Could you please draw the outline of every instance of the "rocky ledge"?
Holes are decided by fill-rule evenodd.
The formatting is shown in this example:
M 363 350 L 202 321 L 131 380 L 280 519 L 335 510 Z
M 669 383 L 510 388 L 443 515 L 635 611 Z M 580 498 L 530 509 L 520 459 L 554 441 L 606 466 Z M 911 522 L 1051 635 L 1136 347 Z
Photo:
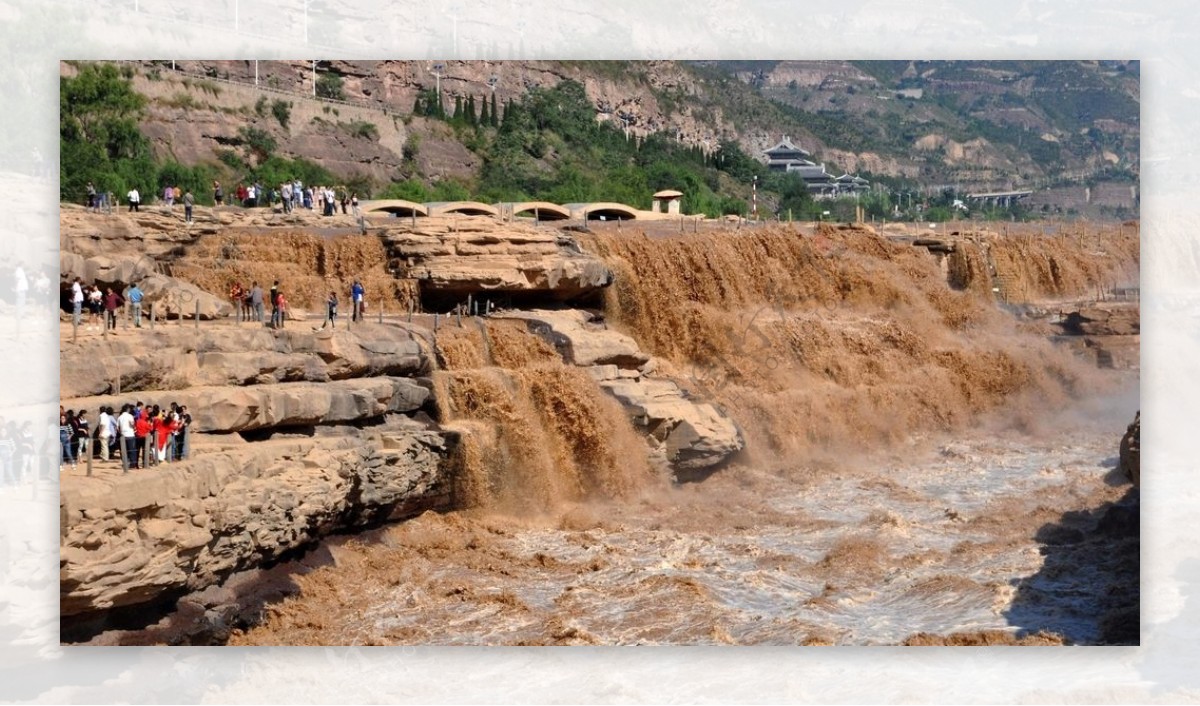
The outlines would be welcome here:
M 276 439 L 202 454 L 192 460 L 121 474 L 119 467 L 79 482 L 65 483 L 61 495 L 62 536 L 60 561 L 61 613 L 64 617 L 83 616 L 122 607 L 151 603 L 217 584 L 235 571 L 267 565 L 329 534 L 451 505 L 452 486 L 446 464 L 454 437 L 406 423 L 348 436 Z
M 592 293 L 613 283 L 613 274 L 603 262 L 581 250 L 574 238 L 555 229 L 517 222 L 502 223 L 490 217 L 422 218 L 411 224 L 404 219 L 391 219 L 379 228 L 392 260 L 391 267 L 398 275 L 418 281 L 426 304 L 435 309 L 464 302 L 468 294 L 488 296 L 514 302 L 546 300 L 569 301 Z

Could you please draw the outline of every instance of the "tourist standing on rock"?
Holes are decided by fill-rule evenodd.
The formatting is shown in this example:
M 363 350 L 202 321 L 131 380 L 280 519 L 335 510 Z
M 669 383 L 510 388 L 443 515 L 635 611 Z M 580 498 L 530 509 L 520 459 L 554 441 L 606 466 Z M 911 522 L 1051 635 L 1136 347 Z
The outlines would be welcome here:
M 109 286 L 104 299 L 105 315 L 105 325 L 107 330 L 115 331 L 117 323 L 117 312 L 124 303 L 124 299 Z
M 195 199 L 189 188 L 184 194 L 182 198 L 185 211 L 185 222 L 189 224 L 193 222 L 193 210 Z
M 83 291 L 80 279 L 76 277 L 73 282 L 72 287 L 72 296 L 71 300 L 73 313 L 73 325 L 76 327 L 80 326 L 81 320 L 84 297 Z
M 276 296 L 276 310 L 278 314 L 278 328 L 284 328 L 284 322 L 286 318 L 287 302 L 285 297 L 282 291 L 279 291 Z
M 262 324 L 264 315 L 263 308 L 263 293 L 257 281 L 253 281 L 250 293 L 250 303 L 254 311 L 254 321 Z
M 249 288 L 243 287 L 243 296 L 240 304 L 243 316 L 242 321 L 248 321 L 252 320 L 253 308 L 253 304 L 251 291 Z
M 359 216 L 359 203 L 356 191 L 351 196 L 350 202 L 351 204 L 353 214 L 355 217 Z
M 271 321 L 271 327 L 276 329 L 278 321 L 278 305 L 279 281 L 275 280 L 269 292 L 270 302 L 272 308 Z
M 169 184 L 164 187 L 163 194 L 163 200 L 168 210 L 172 210 L 175 201 L 174 192 L 174 188 Z
M 338 300 L 335 292 L 331 291 L 327 299 L 327 320 L 331 328 L 335 328 L 335 325 L 337 313 Z
M 144 295 L 136 283 L 134 283 L 127 292 L 127 298 L 131 305 L 134 324 L 135 327 L 140 328 L 141 314 L 141 308 L 144 297 Z
M 156 449 L 158 463 L 165 463 L 172 460 L 174 435 L 176 429 L 173 416 L 168 411 L 162 411 L 158 417 L 156 424 L 157 444 Z
M 85 459 L 90 452 L 89 444 L 90 436 L 90 429 L 88 421 L 86 417 L 86 410 L 82 409 L 75 416 L 72 423 L 73 431 L 73 438 L 76 449 L 76 457 L 80 459 Z
M 339 187 L 338 194 L 342 215 L 347 215 L 347 207 L 349 199 L 347 189 L 344 185 Z
M 128 212 L 139 212 L 140 199 L 140 195 L 136 187 L 134 187 L 127 193 L 128 205 Z
M 69 462 L 73 469 L 76 468 L 75 457 L 72 450 L 72 432 L 73 432 L 68 413 L 60 411 L 58 429 L 59 442 L 61 450 L 60 461 L 60 472 L 65 468 L 65 464 Z
M 86 185 L 87 205 L 88 210 L 93 211 L 98 211 L 97 192 L 92 182 L 88 181 Z
M 213 189 L 214 207 L 223 206 L 224 194 L 223 189 L 219 181 L 213 181 Z
M 89 329 L 100 330 L 104 304 L 103 303 L 103 295 L 98 285 L 94 284 L 89 291 L 87 297 L 87 303 L 89 314 Z
M 150 418 L 149 410 L 143 409 L 141 414 L 135 418 L 134 425 L 134 430 L 136 442 L 136 447 L 135 458 L 138 459 L 136 466 L 148 467 L 151 465 L 150 459 L 147 455 L 147 442 L 149 438 L 153 424 Z
M 235 312 L 235 317 L 239 313 L 244 313 L 244 303 L 245 293 L 239 282 L 234 281 L 230 290 L 230 299 Z
M 176 450 L 177 460 L 187 459 L 190 454 L 190 427 L 192 423 L 192 417 L 187 411 L 186 405 L 181 405 L 178 411 L 179 421 L 179 425 L 177 433 L 177 443 Z
M 363 313 L 363 304 L 365 291 L 363 285 L 356 279 L 353 284 L 351 289 L 352 311 L 352 321 L 358 322 L 362 319 Z
M 290 183 L 284 181 L 280 187 L 281 200 L 283 213 L 290 213 L 292 210 L 291 197 L 292 199 L 292 188 Z
M 304 205 L 306 209 L 310 211 L 314 210 L 314 193 L 313 189 L 310 185 L 304 192 Z
M 130 404 L 126 403 L 122 407 L 121 413 L 117 419 L 117 423 L 122 445 L 121 452 L 127 468 L 137 468 L 136 424 Z
M 111 426 L 112 418 L 109 412 L 110 408 L 101 406 L 97 424 L 98 442 L 98 454 L 101 461 L 109 461 L 109 454 L 112 437 L 112 433 Z

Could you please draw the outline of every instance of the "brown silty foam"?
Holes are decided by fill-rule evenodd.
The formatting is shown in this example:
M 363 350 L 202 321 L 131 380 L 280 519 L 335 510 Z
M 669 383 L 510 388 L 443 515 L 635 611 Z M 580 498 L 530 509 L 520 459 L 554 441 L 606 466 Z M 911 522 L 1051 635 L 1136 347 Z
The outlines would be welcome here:
M 646 459 L 646 447 L 617 403 L 602 392 L 593 378 L 581 369 L 565 365 L 550 346 L 515 322 L 500 321 L 445 328 L 438 335 L 438 353 L 446 369 L 433 374 L 442 425 L 463 433 L 463 450 L 460 455 L 460 495 L 465 505 L 514 514 L 541 515 L 565 504 L 586 499 L 625 497 L 651 484 L 656 477 Z
M 670 371 L 724 406 L 743 429 L 753 453 L 777 456 L 823 448 L 892 442 L 917 429 L 954 429 L 977 421 L 987 412 L 1016 403 L 1013 418 L 1021 422 L 1021 408 L 1059 407 L 1080 394 L 1103 391 L 1104 385 L 1087 365 L 1040 337 L 1022 333 L 1013 317 L 997 309 L 983 246 L 964 239 L 944 272 L 926 249 L 887 241 L 865 228 L 820 226 L 813 235 L 783 226 L 742 231 L 651 237 L 634 232 L 583 235 L 585 248 L 600 255 L 615 272 L 617 281 L 604 302 L 609 323 L 636 338 L 644 349 L 667 360 Z M 1086 295 L 1096 283 L 1137 277 L 1137 233 L 1135 227 L 1106 233 L 1106 255 L 1092 258 L 1092 243 L 1069 237 L 1044 237 L 1037 257 L 1019 267 L 1008 265 L 1035 250 L 1034 240 L 988 236 L 990 254 L 1017 289 L 1046 296 Z
M 745 432 L 752 453 L 700 485 L 664 488 L 645 461 L 645 446 L 620 410 L 582 370 L 564 366 L 552 348 L 515 321 L 444 327 L 437 335 L 442 369 L 434 374 L 442 424 L 465 433 L 458 459 L 465 512 L 422 517 L 334 547 L 338 565 L 297 578 L 303 593 L 272 609 L 268 621 L 231 641 L 235 644 L 483 643 L 488 644 L 707 643 L 834 644 L 854 634 L 837 621 L 875 593 L 896 589 L 896 605 L 938 613 L 970 606 L 1006 606 L 1012 601 L 1006 563 L 1020 564 L 1038 546 L 1030 537 L 1071 508 L 1096 508 L 1121 496 L 1098 476 L 1030 491 L 1010 490 L 975 507 L 953 505 L 924 490 L 922 463 L 893 465 L 889 455 L 817 453 L 850 449 L 885 449 L 922 431 L 954 431 L 984 455 L 953 460 L 959 481 L 987 468 L 992 460 L 974 425 L 996 417 L 1023 430 L 1109 385 L 1100 374 L 999 311 L 993 289 L 1000 272 L 1012 272 L 1005 285 L 1034 299 L 1086 297 L 1099 282 L 1137 281 L 1137 230 L 1115 228 L 1104 237 L 1105 253 L 1092 262 L 1094 242 L 1062 236 L 1051 242 L 964 242 L 943 268 L 926 250 L 883 240 L 866 231 L 823 227 L 810 236 L 782 227 L 738 233 L 645 237 L 626 226 L 624 232 L 584 235 L 583 247 L 603 257 L 618 277 L 603 306 L 608 321 L 659 358 L 659 371 L 727 409 Z M 799 616 L 752 621 L 722 593 L 778 578 L 806 607 Z M 1062 644 L 1059 634 L 966 629 L 939 635 L 912 631 L 894 639 L 914 645 Z M 744 577 L 723 576 L 722 562 L 752 559 Z M 912 540 L 924 532 L 947 538 L 943 545 Z M 778 500 L 802 496 L 802 507 L 779 507 Z M 1075 442 L 1069 431 L 1047 448 Z

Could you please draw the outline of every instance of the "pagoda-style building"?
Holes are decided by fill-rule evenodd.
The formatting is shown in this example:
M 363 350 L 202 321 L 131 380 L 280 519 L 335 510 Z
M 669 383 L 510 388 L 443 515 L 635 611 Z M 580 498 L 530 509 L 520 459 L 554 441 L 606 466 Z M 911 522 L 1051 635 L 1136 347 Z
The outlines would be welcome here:
M 790 141 L 786 134 L 778 144 L 764 152 L 769 170 L 786 172 L 800 177 L 814 197 L 828 198 L 845 195 L 855 195 L 869 190 L 869 182 L 861 177 L 844 174 L 840 177 L 835 177 L 826 171 L 824 163 L 819 165 L 810 160 L 811 154 Z

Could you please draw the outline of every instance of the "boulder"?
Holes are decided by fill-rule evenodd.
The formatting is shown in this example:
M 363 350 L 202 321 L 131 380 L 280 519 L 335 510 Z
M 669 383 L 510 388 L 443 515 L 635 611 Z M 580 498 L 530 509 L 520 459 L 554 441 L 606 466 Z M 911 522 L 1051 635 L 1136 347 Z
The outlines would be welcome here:
M 1135 487 L 1140 487 L 1140 410 L 1135 416 L 1135 420 L 1129 425 L 1121 440 L 1119 447 L 1119 471 L 1132 482 Z
M 449 305 L 461 302 L 468 294 L 491 293 L 515 294 L 532 292 L 565 300 L 608 286 L 614 278 L 610 269 L 599 259 L 584 253 L 574 238 L 554 230 L 516 222 L 508 223 L 485 217 L 419 218 L 415 226 L 400 218 L 396 225 L 388 225 L 384 238 L 396 269 L 400 276 L 419 280 L 425 296 L 441 297 Z
M 530 331 L 539 335 L 553 345 L 566 362 L 580 366 L 613 365 L 627 369 L 636 369 L 646 364 L 651 357 L 640 350 L 636 342 L 630 337 L 607 328 L 599 318 L 581 310 L 534 310 L 530 311 L 511 311 L 495 314 L 499 318 L 519 319 L 525 321 Z
M 643 428 L 650 438 L 662 446 L 668 460 L 682 480 L 694 478 L 698 472 L 714 470 L 744 447 L 744 440 L 735 423 L 711 404 L 691 402 L 675 383 L 669 380 L 651 379 L 634 380 L 617 378 L 600 382 L 601 387 L 618 400 L 637 425 Z
M 1097 305 L 1099 306 L 1084 308 L 1067 314 L 1061 325 L 1067 334 L 1077 335 L 1122 336 L 1135 335 L 1140 332 L 1140 309 L 1134 306 Z

